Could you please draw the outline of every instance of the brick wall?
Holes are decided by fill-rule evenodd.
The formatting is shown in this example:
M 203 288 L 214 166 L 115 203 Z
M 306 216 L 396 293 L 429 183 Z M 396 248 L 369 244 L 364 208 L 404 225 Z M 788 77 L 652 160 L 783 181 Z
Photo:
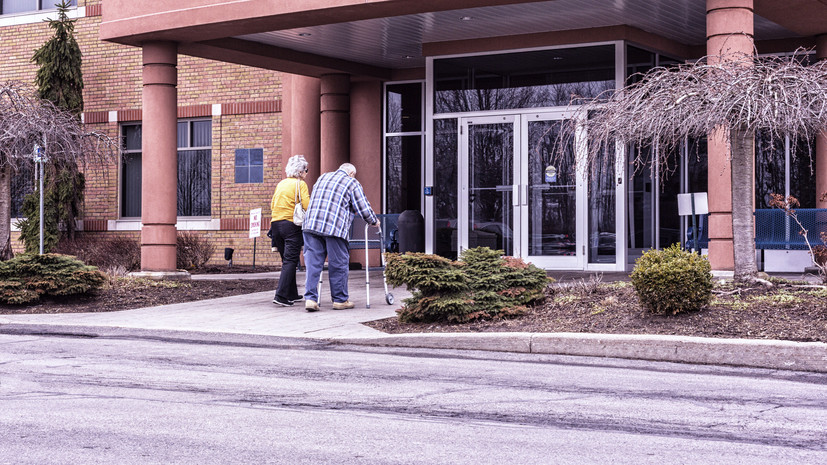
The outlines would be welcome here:
M 211 262 L 224 265 L 223 247 L 235 248 L 234 264 L 252 263 L 252 239 L 248 238 L 249 209 L 262 207 L 265 221 L 261 239 L 257 240 L 256 264 L 278 263 L 278 254 L 270 251 L 269 239 L 264 236 L 268 225 L 270 199 L 276 184 L 284 176 L 281 161 L 281 73 L 180 55 L 178 59 L 178 94 L 179 116 L 212 116 L 212 105 L 221 104 L 222 115 L 213 117 L 212 186 L 212 218 L 222 219 L 223 231 L 197 231 L 216 245 L 216 255 Z M 99 0 L 79 0 L 78 5 L 86 7 L 86 16 L 78 19 L 75 26 L 75 35 L 83 54 L 84 100 L 84 118 L 89 128 L 117 137 L 120 122 L 141 120 L 141 49 L 100 41 L 98 37 L 101 9 L 106 6 Z M 34 50 L 52 36 L 47 24 L 39 21 L 31 24 L 0 27 L 0 40 L 4 52 L 0 58 L 0 79 L 33 83 L 37 67 L 30 61 Z M 94 230 L 103 229 L 109 220 L 117 220 L 119 213 L 119 160 L 112 160 L 105 164 L 88 164 L 82 168 L 87 178 L 83 217 Z M 236 148 L 264 148 L 264 182 L 257 184 L 235 184 L 234 179 L 234 157 Z M 16 251 L 23 249 L 16 232 L 11 239 Z M 109 112 L 116 112 L 118 121 L 110 121 Z M 113 232 L 91 233 L 96 235 L 121 234 Z

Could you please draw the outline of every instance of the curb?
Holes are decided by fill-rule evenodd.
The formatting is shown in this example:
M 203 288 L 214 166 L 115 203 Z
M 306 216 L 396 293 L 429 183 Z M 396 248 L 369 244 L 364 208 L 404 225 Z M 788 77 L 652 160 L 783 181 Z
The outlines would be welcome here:
M 413 333 L 360 339 L 352 338 L 334 339 L 339 343 L 371 346 L 475 350 L 615 358 L 684 363 L 718 365 L 827 373 L 827 343 L 747 339 L 721 339 L 683 336 L 595 334 L 577 333 Z
M 573 333 L 526 333 L 522 332 L 478 333 L 413 333 L 361 338 L 313 338 L 213 332 L 139 329 L 107 326 L 0 323 L 0 334 L 89 338 L 131 338 L 186 343 L 215 344 L 237 346 L 282 348 L 316 348 L 331 344 L 344 344 L 364 346 L 486 351 L 596 357 L 785 370 L 827 373 L 827 343 L 748 339 L 722 339 L 682 336 L 654 335 L 628 335 Z

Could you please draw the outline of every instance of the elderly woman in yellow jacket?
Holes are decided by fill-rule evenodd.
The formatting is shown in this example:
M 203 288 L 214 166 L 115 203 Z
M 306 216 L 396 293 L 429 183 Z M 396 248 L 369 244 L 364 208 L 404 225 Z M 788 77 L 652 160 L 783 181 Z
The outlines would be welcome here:
M 271 225 L 269 235 L 272 240 L 272 246 L 278 250 L 282 260 L 282 266 L 273 303 L 283 306 L 292 306 L 294 301 L 303 299 L 297 289 L 296 274 L 303 242 L 301 226 L 294 225 L 293 218 L 295 205 L 300 202 L 305 210 L 309 203 L 309 189 L 304 179 L 308 170 L 308 163 L 302 155 L 295 155 L 290 157 L 285 168 L 286 176 L 277 186 L 271 201 Z

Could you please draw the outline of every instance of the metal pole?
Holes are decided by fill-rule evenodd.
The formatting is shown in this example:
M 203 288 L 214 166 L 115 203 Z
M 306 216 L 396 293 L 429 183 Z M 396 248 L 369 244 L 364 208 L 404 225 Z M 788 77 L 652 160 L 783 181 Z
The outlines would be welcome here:
M 252 268 L 254 270 L 255 270 L 255 266 L 256 248 L 256 238 L 254 237 L 253 251 Z
M 43 161 L 41 160 L 39 164 L 40 168 L 39 203 L 39 235 L 40 233 L 39 242 L 39 254 L 43 255 L 44 251 L 44 172 Z
M 699 232 L 697 226 L 695 210 L 695 205 L 694 192 L 691 197 L 691 206 L 693 230 L 693 234 L 694 250 L 700 255 L 699 242 Z

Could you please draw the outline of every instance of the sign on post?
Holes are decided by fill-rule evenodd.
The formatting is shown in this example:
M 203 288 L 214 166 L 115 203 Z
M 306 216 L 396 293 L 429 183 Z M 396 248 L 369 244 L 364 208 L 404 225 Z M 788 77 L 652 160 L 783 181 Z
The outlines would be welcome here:
M 260 237 L 262 217 L 261 216 L 262 209 L 260 208 L 250 210 L 250 219 L 249 223 L 250 225 L 249 234 L 249 238 L 254 238 Z
M 700 232 L 697 224 L 696 215 L 709 214 L 707 192 L 700 192 L 698 193 L 690 193 L 678 194 L 678 211 L 679 216 L 691 216 L 692 228 L 691 227 L 693 245 L 695 250 L 700 254 L 699 240 Z

